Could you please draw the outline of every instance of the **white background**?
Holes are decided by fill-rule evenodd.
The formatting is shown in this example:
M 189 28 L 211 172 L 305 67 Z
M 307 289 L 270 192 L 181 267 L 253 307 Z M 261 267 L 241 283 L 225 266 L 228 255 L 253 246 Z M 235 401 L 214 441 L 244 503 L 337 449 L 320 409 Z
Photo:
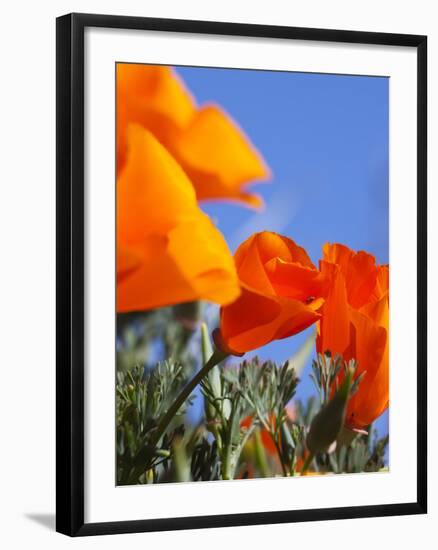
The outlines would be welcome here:
M 337 548 L 406 548 L 421 544 L 432 548 L 438 518 L 437 467 L 438 446 L 434 434 L 438 417 L 438 400 L 430 398 L 430 512 L 428 516 L 374 519 L 171 533 L 145 534 L 70 540 L 53 532 L 54 494 L 54 466 L 55 273 L 55 16 L 72 11 L 217 20 L 424 34 L 429 34 L 430 159 L 429 182 L 438 181 L 438 164 L 431 151 L 437 151 L 438 33 L 433 0 L 412 2 L 372 0 L 360 4 L 342 0 L 298 2 L 262 1 L 219 2 L 164 0 L 151 5 L 125 0 L 123 4 L 109 0 L 104 3 L 95 1 L 69 2 L 60 0 L 52 5 L 27 2 L 8 3 L 2 13 L 0 106 L 2 199 L 0 203 L 0 228 L 2 260 L 0 273 L 1 365 L 2 370 L 0 407 L 1 431 L 0 458 L 1 485 L 0 490 L 0 541 L 4 548 L 21 548 L 31 544 L 36 547 L 61 549 L 76 545 L 93 548 L 143 547 L 211 548 L 236 547 L 240 544 L 257 548 L 278 545 Z M 433 236 L 438 229 L 435 215 L 430 221 L 429 280 L 438 278 L 437 249 Z M 431 185 L 429 191 L 429 212 L 435 212 L 438 206 L 436 186 Z M 436 289 L 431 285 L 429 291 L 431 313 L 438 307 Z M 438 325 L 430 314 L 429 337 L 432 344 Z M 437 368 L 430 368 L 430 389 L 438 386 Z

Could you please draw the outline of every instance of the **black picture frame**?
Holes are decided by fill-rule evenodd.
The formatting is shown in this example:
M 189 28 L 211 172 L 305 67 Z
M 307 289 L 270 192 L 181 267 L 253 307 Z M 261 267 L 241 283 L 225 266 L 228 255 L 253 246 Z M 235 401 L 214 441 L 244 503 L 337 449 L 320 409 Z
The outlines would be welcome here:
M 58 532 L 71 536 L 77 536 L 264 524 L 427 513 L 427 503 L 427 243 L 427 36 L 244 24 L 73 13 L 57 18 L 56 59 L 56 116 L 57 148 L 56 153 L 57 203 L 57 308 L 56 437 L 57 468 L 56 527 Z M 85 27 L 99 27 L 270 38 L 415 47 L 417 54 L 417 221 L 418 238 L 417 247 L 418 304 L 417 321 L 417 409 L 418 413 L 417 448 L 417 497 L 415 502 L 396 504 L 208 516 L 184 517 L 98 523 L 84 523 L 84 218 L 84 31 Z

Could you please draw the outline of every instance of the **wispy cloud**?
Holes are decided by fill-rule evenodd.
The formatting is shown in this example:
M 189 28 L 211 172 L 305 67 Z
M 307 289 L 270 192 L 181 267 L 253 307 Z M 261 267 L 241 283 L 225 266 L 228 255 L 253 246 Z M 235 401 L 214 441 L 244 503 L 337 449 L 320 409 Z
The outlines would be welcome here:
M 230 246 L 233 251 L 245 240 L 255 232 L 267 230 L 282 233 L 292 221 L 298 212 L 299 208 L 299 200 L 294 192 L 291 184 L 287 185 L 278 185 L 278 189 L 271 197 L 267 203 L 264 211 L 255 214 L 244 223 L 231 235 L 230 242 Z

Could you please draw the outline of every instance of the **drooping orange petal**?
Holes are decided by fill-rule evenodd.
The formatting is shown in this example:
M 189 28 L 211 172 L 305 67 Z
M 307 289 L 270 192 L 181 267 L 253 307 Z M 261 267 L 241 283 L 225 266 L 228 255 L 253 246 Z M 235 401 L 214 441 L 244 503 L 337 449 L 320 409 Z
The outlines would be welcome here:
M 222 339 L 230 350 L 240 353 L 259 348 L 273 340 L 285 338 L 303 330 L 318 320 L 321 316 L 315 311 L 320 304 L 308 306 L 297 300 L 291 300 L 276 296 L 268 296 L 260 294 L 242 285 L 242 294 L 235 302 L 221 309 L 221 329 Z
M 306 329 L 321 318 L 321 309 L 324 303 L 324 298 L 318 298 L 307 304 L 303 304 L 302 302 L 280 297 L 279 299 L 283 309 L 284 315 L 284 322 L 278 326 L 275 339 L 284 339 L 299 333 Z
M 239 353 L 258 348 L 262 340 L 264 344 L 269 341 L 270 334 L 257 334 L 258 326 L 267 327 L 279 317 L 281 308 L 275 297 L 268 297 L 250 290 L 243 285 L 240 297 L 233 303 L 225 307 L 221 308 L 221 333 L 223 341 L 227 344 L 228 348 Z M 246 347 L 248 342 L 250 347 Z
M 198 110 L 184 130 L 167 145 L 183 167 L 193 183 L 199 200 L 208 199 L 229 199 L 244 202 L 251 206 L 260 205 L 261 199 L 244 190 L 243 186 L 253 181 L 267 180 L 270 176 L 270 172 L 255 148 L 233 120 L 216 105 L 208 105 Z

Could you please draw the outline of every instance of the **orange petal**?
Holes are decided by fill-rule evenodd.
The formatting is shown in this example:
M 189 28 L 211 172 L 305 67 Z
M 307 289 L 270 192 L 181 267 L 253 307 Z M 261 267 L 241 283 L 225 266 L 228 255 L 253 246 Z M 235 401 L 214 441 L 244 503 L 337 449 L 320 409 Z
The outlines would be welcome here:
M 264 296 L 242 285 L 242 294 L 234 303 L 221 309 L 221 329 L 222 337 L 228 348 L 238 353 L 244 352 L 259 348 L 273 340 L 286 338 L 303 330 L 318 320 L 320 316 L 312 307 L 306 305 L 299 301 L 273 296 Z
M 366 372 L 359 384 L 358 392 L 348 402 L 346 421 L 348 426 L 353 428 L 360 429 L 364 428 L 374 421 L 387 408 L 389 399 L 389 356 L 388 333 L 384 327 L 377 324 L 363 313 L 351 309 L 351 315 L 355 338 L 355 358 L 358 362 L 357 374 Z
M 136 270 L 129 276 L 122 279 L 117 285 L 117 312 L 141 311 L 197 299 L 189 281 L 184 278 L 167 252 L 168 239 L 164 236 L 150 236 L 144 239 L 141 250 L 139 247 L 138 253 L 142 255 L 142 263 L 140 268 Z
M 339 354 L 343 354 L 348 347 L 350 342 L 350 319 L 345 280 L 345 278 L 339 267 L 321 260 L 321 269 L 323 273 L 331 282 L 327 297 L 323 307 L 323 316 L 320 322 L 319 332 L 317 340 L 317 348 L 319 353 L 330 351 L 332 355 Z
M 117 281 L 119 282 L 122 280 L 140 266 L 142 261 L 142 256 L 131 249 L 118 243 L 117 248 Z
M 263 334 L 263 328 L 268 327 L 279 317 L 281 308 L 275 297 L 268 297 L 250 290 L 242 285 L 242 292 L 239 298 L 233 303 L 221 309 L 221 331 L 222 339 L 230 349 L 240 353 L 245 352 L 251 349 L 255 349 L 269 342 L 276 330 L 267 331 Z M 256 331 L 261 325 L 262 331 Z
M 257 235 L 254 235 L 240 245 L 235 254 L 235 262 L 239 278 L 247 287 L 251 287 L 255 290 L 267 294 L 275 294 L 273 288 L 265 270 L 260 254 L 257 239 Z
M 327 278 L 317 270 L 294 263 L 288 263 L 278 258 L 274 258 L 265 264 L 265 268 L 276 294 L 289 298 L 299 300 L 306 302 L 326 294 L 327 292 Z
M 201 214 L 202 220 L 195 219 L 180 225 L 170 232 L 168 236 L 151 235 L 144 240 L 141 248 L 136 249 L 142 256 L 141 266 L 119 281 L 117 287 L 117 308 L 118 312 L 146 310 L 196 300 L 209 300 L 221 304 L 226 304 L 235 300 L 241 294 L 231 255 L 228 251 L 221 235 L 210 221 Z
M 262 210 L 264 206 L 264 202 L 262 196 L 256 193 L 252 193 L 241 191 L 236 199 L 232 197 L 228 199 L 232 202 L 244 203 L 244 204 L 253 209 Z
M 128 126 L 133 123 L 138 124 L 151 131 L 157 138 L 177 159 L 192 180 L 195 186 L 198 199 L 226 199 L 245 204 L 253 208 L 260 208 L 263 204 L 261 197 L 246 190 L 244 186 L 252 181 L 268 179 L 270 174 L 260 155 L 234 121 L 218 107 L 210 105 L 197 110 L 194 100 L 172 69 L 165 66 L 151 66 L 136 64 L 117 64 L 117 170 L 119 174 L 126 163 L 129 146 L 127 142 Z
M 276 333 L 275 339 L 284 339 L 299 333 L 307 328 L 321 318 L 321 314 L 320 312 L 324 302 L 322 298 L 317 299 L 308 304 L 303 304 L 302 302 L 281 297 L 279 299 L 282 305 L 282 315 L 285 321 L 281 324 L 278 322 L 279 326 Z
M 377 300 L 385 290 L 380 288 L 380 284 L 385 285 L 385 271 L 382 266 L 376 266 L 376 261 L 374 256 L 363 251 L 355 252 L 351 250 L 347 247 L 338 243 L 334 244 L 326 243 L 323 247 L 323 257 L 325 261 L 338 265 L 345 278 L 349 303 L 354 307 L 358 309 L 371 300 L 375 296 Z M 378 281 L 379 276 L 379 286 L 377 289 Z
M 374 301 L 380 300 L 383 296 L 389 292 L 389 265 L 381 265 L 377 267 L 377 273 L 376 284 L 370 299 Z
M 255 290 L 266 294 L 283 294 L 275 289 L 275 264 L 276 260 L 288 262 L 294 262 L 300 265 L 309 267 L 317 272 L 305 250 L 297 245 L 294 241 L 273 232 L 264 231 L 253 235 L 239 246 L 235 254 L 236 267 L 241 281 Z M 318 296 L 321 294 L 306 294 L 304 298 L 298 297 L 291 291 L 291 297 L 305 300 L 312 295 Z M 278 274 L 278 289 L 281 285 L 281 274 Z M 289 286 L 293 287 L 293 281 L 289 281 Z M 299 287 L 297 282 L 295 288 Z
M 133 64 L 117 63 L 117 89 L 118 99 L 127 102 L 136 122 L 149 128 L 150 122 L 148 118 L 151 112 L 159 113 L 169 120 L 176 126 L 180 128 L 186 125 L 192 117 L 196 107 L 194 99 L 171 67 L 155 65 Z
M 178 130 L 188 124 L 195 111 L 195 104 L 191 95 L 170 67 L 136 64 L 117 63 L 117 135 L 118 171 L 122 168 L 125 161 L 127 145 L 126 140 L 127 126 L 132 123 L 139 124 L 153 132 L 161 142 L 168 142 Z
M 203 299 L 226 305 L 232 302 L 240 296 L 240 287 L 233 259 L 223 235 L 215 228 L 208 216 L 201 212 L 192 220 L 178 226 L 169 233 L 168 252 L 179 269 L 184 278 L 190 281 L 196 294 Z
M 242 187 L 251 182 L 258 180 L 267 180 L 270 176 L 270 172 L 255 148 L 233 120 L 218 107 L 213 105 L 208 105 L 198 110 L 184 130 L 171 142 L 167 144 L 193 182 L 199 200 L 208 199 L 228 199 L 243 202 L 250 206 L 259 205 L 261 199 L 247 192 Z
M 195 193 L 186 175 L 168 152 L 151 133 L 133 124 L 129 130 L 129 153 L 126 165 L 117 181 L 117 240 L 119 248 L 127 247 L 141 259 L 141 266 L 121 279 L 117 291 L 118 311 L 142 310 L 199 299 L 211 300 L 221 304 L 228 303 L 239 296 L 240 290 L 233 259 L 221 234 L 197 205 Z
M 359 308 L 368 302 L 376 285 L 378 271 L 376 265 L 374 256 L 361 251 L 351 255 L 347 270 L 346 277 L 348 300 L 352 307 Z
M 371 302 L 367 304 L 360 309 L 360 312 L 366 315 L 377 325 L 382 326 L 388 330 L 389 328 L 389 294 L 387 291 L 379 300 L 375 302 Z
M 324 261 L 339 265 L 341 270 L 344 274 L 346 276 L 350 259 L 354 252 L 346 246 L 338 243 L 333 244 L 329 243 L 323 244 L 323 259 Z
M 192 218 L 198 211 L 195 193 L 191 184 L 186 175 L 181 168 L 150 132 L 136 125 L 131 125 L 128 133 L 129 154 L 125 168 L 119 177 L 117 183 L 117 229 L 119 241 L 125 244 L 136 244 L 140 242 L 152 232 L 164 234 L 180 223 Z
M 299 246 L 291 239 L 273 232 L 265 231 L 255 234 L 255 236 L 261 259 L 264 264 L 273 258 L 277 257 L 287 262 L 295 262 L 311 268 L 315 268 L 304 248 Z

